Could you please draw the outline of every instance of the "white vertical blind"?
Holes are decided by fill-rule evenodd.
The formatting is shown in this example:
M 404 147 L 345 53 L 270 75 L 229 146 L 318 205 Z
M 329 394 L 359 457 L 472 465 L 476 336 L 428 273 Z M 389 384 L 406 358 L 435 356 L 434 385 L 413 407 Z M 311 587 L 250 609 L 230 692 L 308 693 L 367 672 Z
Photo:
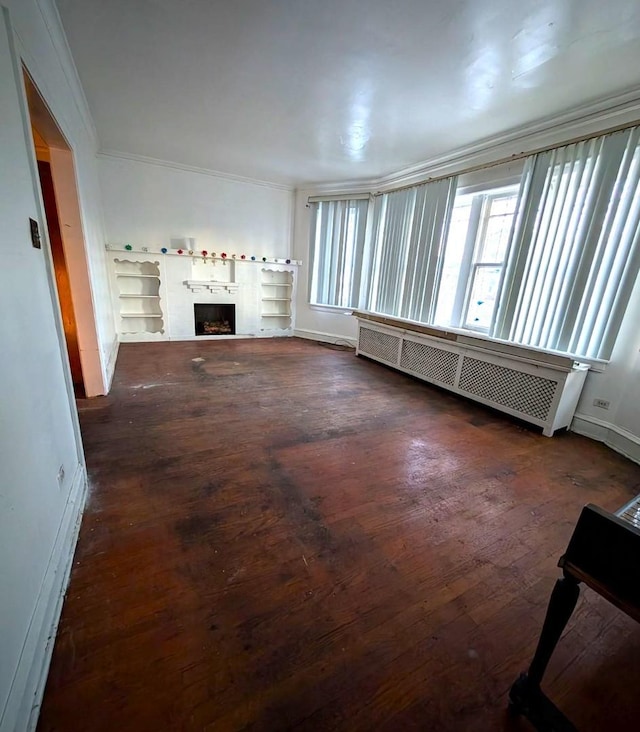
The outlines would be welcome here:
M 373 242 L 370 264 L 369 289 L 364 303 L 371 310 L 423 322 L 433 322 L 439 278 L 441 273 L 443 249 L 456 191 L 457 178 L 452 177 L 379 196 L 375 202 Z
M 597 358 L 609 358 L 629 297 L 640 267 L 640 149 L 640 128 L 636 127 L 538 154 L 528 161 L 523 178 L 519 205 L 500 294 L 499 305 L 491 334 L 510 341 Z
M 369 199 L 350 199 L 346 200 L 335 200 L 312 203 L 311 243 L 310 298 L 311 303 L 349 308 L 358 306 L 365 239 L 367 213 L 369 205 Z

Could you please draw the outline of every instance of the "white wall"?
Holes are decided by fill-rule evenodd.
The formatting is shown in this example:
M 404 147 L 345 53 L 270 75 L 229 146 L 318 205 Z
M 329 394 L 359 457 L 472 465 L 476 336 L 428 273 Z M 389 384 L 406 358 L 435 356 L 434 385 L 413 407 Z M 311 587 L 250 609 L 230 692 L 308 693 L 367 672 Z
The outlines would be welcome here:
M 168 247 L 170 238 L 195 237 L 197 249 L 201 250 L 283 258 L 290 257 L 293 192 L 287 188 L 247 182 L 163 164 L 103 155 L 99 159 L 99 171 L 108 243 L 131 244 L 136 248 L 146 246 L 155 248 Z
M 96 161 L 97 141 L 94 127 L 53 0 L 1 0 L 10 10 L 16 38 L 17 52 L 23 61 L 73 152 L 90 277 L 104 387 L 103 393 L 107 392 L 113 372 L 117 342 L 110 304 L 109 280 L 104 249 L 105 242 Z
M 639 463 L 640 460 L 640 278 L 636 283 L 610 362 L 603 373 L 590 372 L 577 409 L 572 429 L 602 441 Z M 607 411 L 592 404 L 596 398 L 610 401 L 610 406 Z
M 95 142 L 83 108 L 83 97 L 74 83 L 74 70 L 53 8 L 47 0 L 3 0 L 9 7 L 16 36 L 11 33 L 4 10 L 0 20 L 0 272 L 0 452 L 0 731 L 13 732 L 33 727 L 32 707 L 39 701 L 71 559 L 86 488 L 86 478 L 72 390 L 48 247 L 33 249 L 29 237 L 29 217 L 39 222 L 41 232 L 45 230 L 20 65 L 22 57 L 74 151 L 83 213 L 83 227 L 90 247 L 94 303 L 98 312 L 103 364 L 109 358 L 115 335 L 110 311 L 95 161 Z

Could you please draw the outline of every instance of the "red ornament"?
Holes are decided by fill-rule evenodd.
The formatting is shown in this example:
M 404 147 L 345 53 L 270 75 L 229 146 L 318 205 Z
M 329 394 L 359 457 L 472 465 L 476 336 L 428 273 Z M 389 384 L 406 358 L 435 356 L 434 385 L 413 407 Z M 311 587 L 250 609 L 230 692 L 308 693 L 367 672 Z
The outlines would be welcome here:
M 227 258 L 227 254 L 223 252 L 222 254 L 221 252 L 221 258 L 225 259 Z
M 243 253 L 241 256 L 242 261 L 243 260 L 247 258 L 246 257 Z
M 183 254 L 183 250 L 182 249 L 178 249 L 180 250 L 177 250 L 178 255 L 179 254 Z
M 203 257 L 206 257 L 208 253 L 206 250 L 202 250 L 202 252 L 201 252 Z

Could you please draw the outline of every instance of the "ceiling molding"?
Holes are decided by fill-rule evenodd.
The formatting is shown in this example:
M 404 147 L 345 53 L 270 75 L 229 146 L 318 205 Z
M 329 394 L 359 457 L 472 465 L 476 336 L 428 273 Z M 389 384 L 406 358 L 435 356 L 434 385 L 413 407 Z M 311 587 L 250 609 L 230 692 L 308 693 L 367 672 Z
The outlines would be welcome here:
M 294 192 L 294 186 L 265 180 L 252 178 L 199 167 L 120 151 L 110 150 L 100 150 L 97 154 L 97 158 L 115 159 L 119 159 L 177 170 L 185 172 L 189 172 L 217 178 L 227 181 L 255 185 L 290 192 Z
M 563 113 L 542 119 L 481 140 L 381 177 L 366 179 L 317 183 L 309 182 L 299 185 L 298 190 L 340 194 L 373 191 L 385 191 L 408 185 L 421 183 L 430 178 L 458 174 L 476 166 L 491 165 L 527 154 L 532 154 L 543 148 L 566 144 L 579 137 L 605 132 L 618 126 L 640 122 L 640 86 L 627 91 L 586 104 Z

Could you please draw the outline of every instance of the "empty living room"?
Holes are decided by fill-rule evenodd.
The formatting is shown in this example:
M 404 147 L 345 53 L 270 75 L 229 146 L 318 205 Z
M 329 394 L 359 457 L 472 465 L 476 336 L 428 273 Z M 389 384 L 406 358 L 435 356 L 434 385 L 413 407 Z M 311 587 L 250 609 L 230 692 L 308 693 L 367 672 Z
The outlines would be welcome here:
M 301 731 L 549 732 L 635 730 L 640 709 L 640 79 L 640 6 L 637 2 L 462 0 L 327 0 L 319 4 L 284 0 L 112 0 L 0 0 L 0 301 L 0 732 Z

